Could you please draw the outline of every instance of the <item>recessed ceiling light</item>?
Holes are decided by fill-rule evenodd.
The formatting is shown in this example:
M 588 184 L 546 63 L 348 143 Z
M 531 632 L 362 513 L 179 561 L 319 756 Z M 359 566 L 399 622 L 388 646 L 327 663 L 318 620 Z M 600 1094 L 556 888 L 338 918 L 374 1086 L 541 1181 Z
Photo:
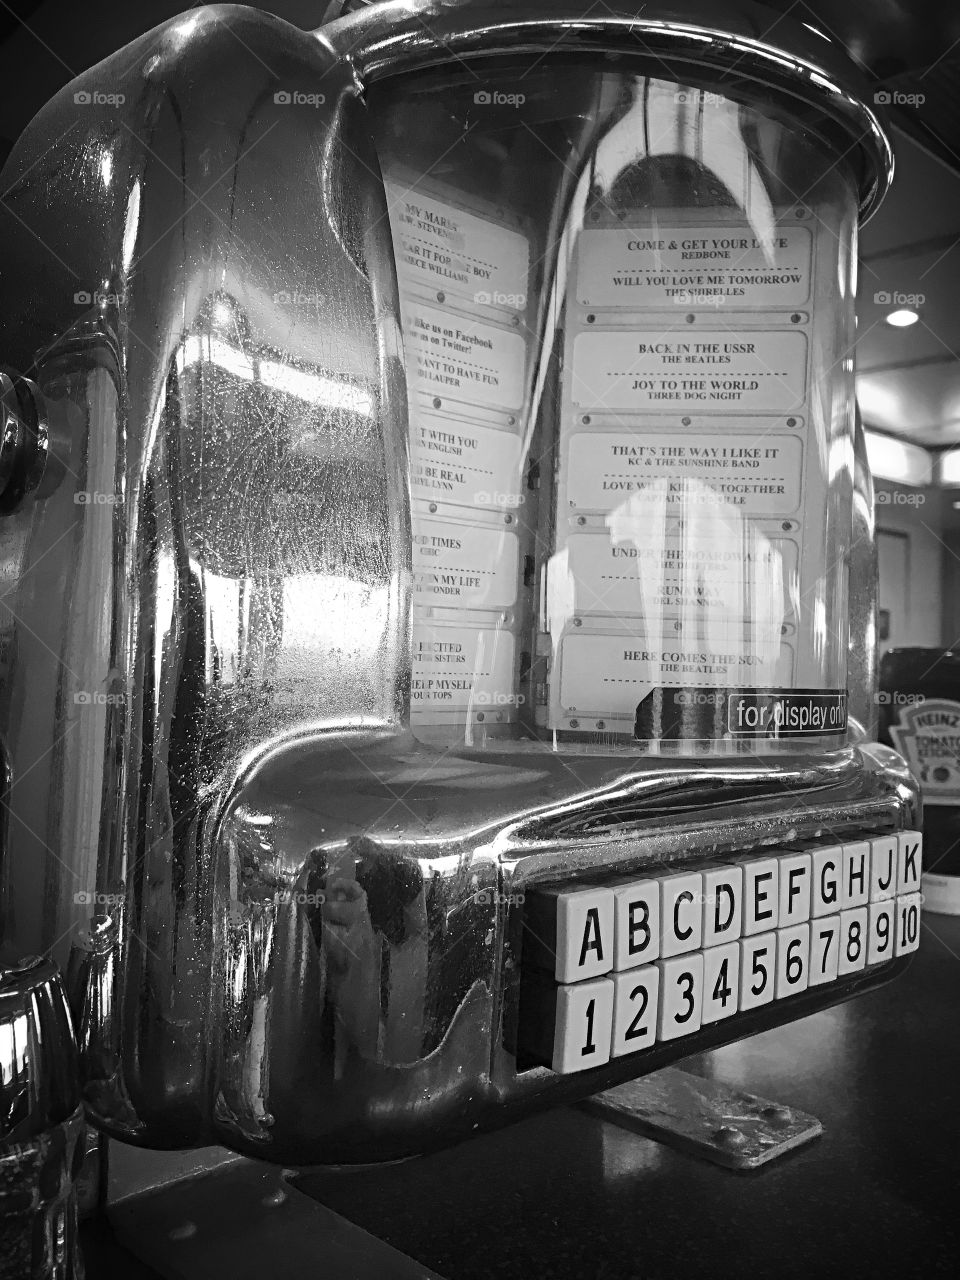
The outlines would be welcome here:
M 895 327 L 907 327 L 916 323 L 919 319 L 919 315 L 917 311 L 909 308 L 903 308 L 892 311 L 885 316 L 886 322 Z

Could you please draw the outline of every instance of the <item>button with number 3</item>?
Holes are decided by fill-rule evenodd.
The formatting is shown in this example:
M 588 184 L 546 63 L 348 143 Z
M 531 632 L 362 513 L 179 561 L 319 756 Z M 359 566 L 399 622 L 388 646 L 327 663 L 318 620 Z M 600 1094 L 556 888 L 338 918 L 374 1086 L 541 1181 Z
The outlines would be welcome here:
M 704 961 L 703 952 L 696 952 L 658 962 L 661 976 L 659 1032 L 658 1040 L 669 1040 L 690 1034 L 700 1028 L 702 1017 Z

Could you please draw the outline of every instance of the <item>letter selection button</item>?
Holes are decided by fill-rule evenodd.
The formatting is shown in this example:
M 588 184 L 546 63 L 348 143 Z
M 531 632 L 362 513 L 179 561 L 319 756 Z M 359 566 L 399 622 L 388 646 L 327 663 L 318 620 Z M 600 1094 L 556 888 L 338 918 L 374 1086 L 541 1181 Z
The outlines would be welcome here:
M 922 834 L 917 831 L 905 831 L 899 833 L 898 840 L 899 849 L 898 870 L 898 897 L 919 891 L 921 880 Z
M 678 872 L 664 876 L 661 882 L 661 958 L 667 958 L 698 950 L 702 943 L 703 915 L 703 878 L 699 872 Z
M 732 864 L 705 868 L 703 872 L 704 911 L 703 934 L 703 947 L 708 948 L 735 941 L 741 936 L 743 916 L 743 872 L 741 866 Z
M 744 918 L 743 933 L 745 937 L 776 928 L 778 920 L 779 876 L 778 858 L 770 857 L 748 861 L 744 865 Z
M 614 969 L 620 971 L 646 964 L 658 958 L 660 953 L 660 885 L 655 879 L 635 881 L 614 887 L 615 942 Z
M 871 840 L 871 883 L 870 898 L 871 902 L 886 901 L 895 899 L 897 891 L 899 848 L 898 837 L 894 835 Z
M 813 851 L 813 898 L 812 915 L 817 918 L 839 912 L 841 906 L 841 879 L 843 867 L 843 852 L 839 845 Z

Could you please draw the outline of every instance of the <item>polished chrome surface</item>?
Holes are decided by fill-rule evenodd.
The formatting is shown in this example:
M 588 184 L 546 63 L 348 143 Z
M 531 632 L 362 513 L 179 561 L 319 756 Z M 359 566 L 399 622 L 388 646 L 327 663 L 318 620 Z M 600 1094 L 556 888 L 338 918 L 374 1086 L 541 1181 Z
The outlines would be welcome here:
M 880 203 L 893 178 L 893 151 L 883 123 L 867 101 L 872 90 L 844 50 L 824 32 L 745 0 L 706 4 L 703 0 L 668 0 L 655 6 L 617 3 L 586 7 L 571 0 L 388 0 L 353 12 L 319 31 L 320 38 L 354 67 L 364 86 L 388 76 L 453 62 L 461 64 L 505 54 L 528 54 L 539 60 L 577 53 L 646 63 L 650 74 L 661 74 L 667 65 L 673 74 L 694 76 L 692 82 L 723 89 L 726 75 L 735 83 L 761 84 L 780 97 L 800 122 L 808 113 L 825 135 L 832 133 L 860 173 L 861 219 L 865 221 Z
M 0 969 L 0 1280 L 82 1280 L 83 1270 L 77 1235 L 77 1205 L 75 1179 L 83 1157 L 84 1121 L 80 1101 L 80 1083 L 72 1026 L 61 978 L 53 962 L 34 957 Z
M 518 978 L 519 896 L 533 883 L 813 837 L 915 825 L 916 785 L 893 752 L 867 745 L 826 761 L 721 767 L 523 753 L 438 752 L 415 741 L 408 729 L 410 583 L 405 395 L 393 265 L 379 162 L 369 134 L 358 66 L 317 39 L 249 9 L 201 8 L 158 29 L 76 81 L 40 114 L 9 159 L 0 277 L 3 356 L 37 381 L 68 450 L 58 482 L 0 521 L 0 728 L 7 779 L 0 910 L 7 954 L 51 953 L 69 973 L 88 1110 L 99 1125 L 130 1142 L 171 1147 L 217 1141 L 268 1159 L 304 1162 L 388 1158 L 444 1144 L 542 1103 L 630 1076 L 630 1062 L 566 1085 L 546 1071 L 518 1073 L 509 1038 Z

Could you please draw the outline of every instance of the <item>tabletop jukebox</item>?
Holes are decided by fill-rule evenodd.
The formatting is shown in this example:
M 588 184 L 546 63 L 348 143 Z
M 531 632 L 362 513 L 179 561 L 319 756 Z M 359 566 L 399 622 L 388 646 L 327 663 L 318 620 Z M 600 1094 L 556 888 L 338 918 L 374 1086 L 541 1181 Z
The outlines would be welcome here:
M 858 223 L 875 209 L 893 172 L 889 144 L 853 69 L 823 35 L 746 3 L 582 6 L 563 0 L 401 0 L 342 6 L 312 35 L 251 9 L 215 5 L 170 21 L 74 81 L 29 126 L 5 168 L 0 283 L 4 373 L 0 726 L 6 775 L 2 894 L 3 956 L 53 955 L 70 989 L 86 1112 L 109 1135 L 146 1146 L 216 1143 L 284 1163 L 382 1159 L 422 1151 L 838 1001 L 892 976 L 917 943 L 920 863 L 917 785 L 898 756 L 875 740 L 875 577 L 871 484 L 855 415 L 852 360 Z

